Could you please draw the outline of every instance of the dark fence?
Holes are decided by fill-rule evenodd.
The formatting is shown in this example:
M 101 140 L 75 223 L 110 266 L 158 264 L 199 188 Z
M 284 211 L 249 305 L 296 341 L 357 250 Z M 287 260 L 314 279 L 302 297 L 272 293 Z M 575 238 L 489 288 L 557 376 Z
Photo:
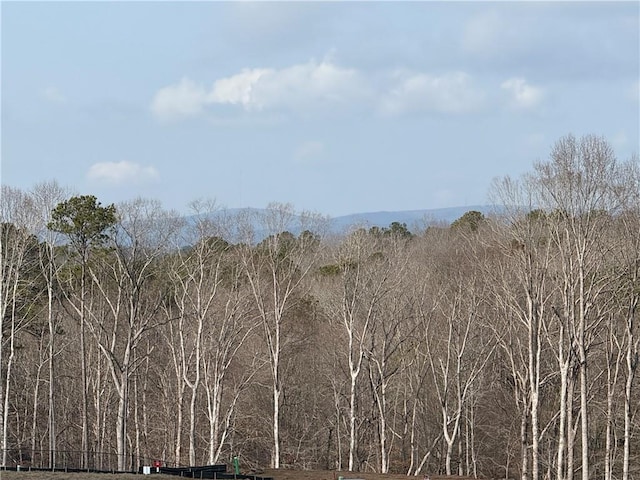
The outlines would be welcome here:
M 209 466 L 187 467 L 172 468 L 170 467 L 161 467 L 158 469 L 159 473 L 178 476 L 185 478 L 202 479 L 212 479 L 216 480 L 231 479 L 254 480 L 274 480 L 269 477 L 261 477 L 254 475 L 246 475 L 226 472 L 226 465 L 207 465 Z
M 0 467 L 13 469 L 28 470 L 48 470 L 81 471 L 114 472 L 118 471 L 118 454 L 106 452 L 86 452 L 71 450 L 55 450 L 57 451 L 22 449 L 8 449 L 4 451 L 0 450 Z M 156 460 L 128 454 L 124 460 L 125 472 L 137 472 L 141 465 L 153 465 Z
M 81 451 L 58 450 L 54 452 L 46 450 L 14 449 L 8 449 L 0 452 L 3 456 L 0 460 L 0 470 L 42 471 L 86 472 L 123 473 L 118 468 L 118 455 L 113 453 L 99 452 L 88 452 L 88 456 Z M 182 467 L 172 467 L 161 461 L 133 455 L 129 455 L 125 460 L 126 467 L 124 472 L 133 473 L 145 473 L 144 466 L 149 467 L 150 473 L 160 473 L 177 476 L 184 478 L 205 479 L 219 479 L 272 480 L 272 478 L 232 473 L 228 473 L 226 465 L 217 465 Z M 6 458 L 3 465 L 2 458 Z

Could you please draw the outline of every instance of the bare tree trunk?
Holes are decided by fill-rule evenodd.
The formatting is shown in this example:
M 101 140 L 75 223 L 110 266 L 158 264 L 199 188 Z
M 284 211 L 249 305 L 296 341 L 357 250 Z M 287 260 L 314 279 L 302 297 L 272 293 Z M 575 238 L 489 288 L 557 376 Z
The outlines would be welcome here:
M 411 425 L 409 429 L 410 447 L 410 463 L 407 471 L 407 475 L 410 475 L 414 468 L 416 460 L 416 432 L 417 402 L 417 398 L 414 396 L 412 403 L 411 421 Z
M 420 463 L 416 468 L 413 473 L 414 476 L 417 476 L 422 470 L 427 461 L 431 455 L 434 449 L 440 441 L 442 437 L 441 431 L 435 438 L 429 449 L 428 448 Z
M 528 437 L 528 421 L 529 417 L 527 409 L 523 409 L 521 416 L 520 434 L 521 452 L 521 476 L 522 480 L 528 480 L 529 476 L 528 465 L 529 465 L 528 446 L 529 442 Z
M 274 446 L 272 460 L 272 466 L 276 469 L 280 468 L 280 434 L 279 430 L 280 426 L 280 415 L 279 411 L 280 407 L 280 400 L 281 392 L 280 387 L 279 354 L 272 356 L 272 368 L 273 382 L 272 386 L 273 396 L 273 432 Z M 279 349 L 279 345 L 277 345 L 276 349 Z
M 93 405 L 95 418 L 94 427 L 94 433 L 96 449 L 94 453 L 94 466 L 99 469 L 103 469 L 102 459 L 97 457 L 98 453 L 104 451 L 104 431 L 106 427 L 106 421 L 107 409 L 105 405 L 108 403 L 108 396 L 106 393 L 103 382 L 103 361 L 99 356 L 94 367 L 94 374 L 92 378 L 93 384 Z
M 36 185 L 32 191 L 32 195 L 38 214 L 38 225 L 37 229 L 44 238 L 44 248 L 40 249 L 40 269 L 45 278 L 47 294 L 48 359 L 48 433 L 49 467 L 53 469 L 56 465 L 57 435 L 56 412 L 56 380 L 55 357 L 59 354 L 56 350 L 56 329 L 54 309 L 54 283 L 57 273 L 57 269 L 55 257 L 55 250 L 58 243 L 58 234 L 47 228 L 52 216 L 52 211 L 57 204 L 65 200 L 70 194 L 68 190 L 58 185 L 56 181 Z
M 116 425 L 116 440 L 118 460 L 118 471 L 122 472 L 126 471 L 127 453 L 127 431 L 129 400 L 129 371 L 128 369 L 129 359 L 125 357 L 123 370 L 120 374 L 116 385 L 116 389 L 118 393 L 118 411 Z M 115 374 L 112 370 L 114 376 Z
M 40 383 L 42 370 L 46 362 L 43 358 L 43 350 L 45 350 L 44 341 L 44 330 L 40 332 L 38 355 L 38 363 L 34 380 L 34 385 L 32 410 L 31 441 L 31 452 L 30 454 L 32 459 L 36 458 L 37 437 L 38 435 L 37 431 L 38 419 L 38 409 L 40 390 Z
M 48 313 L 47 321 L 49 338 L 48 351 L 48 439 L 49 461 L 49 467 L 53 470 L 56 466 L 56 452 L 57 448 L 56 435 L 56 426 L 55 377 L 55 357 L 56 353 L 55 346 L 55 337 L 56 333 L 55 328 L 53 310 L 53 291 L 51 283 L 53 276 L 51 271 L 47 287 Z M 50 259 L 49 265 L 53 264 L 53 259 Z
M 141 430 L 140 407 L 140 397 L 139 380 L 137 376 L 134 376 L 133 381 L 133 391 L 134 413 L 134 418 L 135 438 L 133 451 L 131 456 L 136 459 L 139 465 L 141 465 L 140 461 L 141 453 Z
M 532 480 L 539 480 L 539 415 L 538 411 L 539 401 L 540 371 L 540 357 L 541 353 L 539 344 L 540 334 L 540 327 L 539 308 L 530 297 L 527 299 L 530 319 L 529 324 L 528 340 L 529 344 L 528 350 L 529 366 L 529 379 L 530 393 L 531 415 L 532 458 Z
M 3 425 L 2 426 L 2 465 L 5 466 L 7 461 L 8 433 L 9 405 L 10 386 L 11 386 L 13 364 L 15 356 L 15 329 L 16 325 L 15 318 L 15 311 L 13 311 L 11 315 L 10 335 L 9 344 L 9 352 L 5 374 L 5 384 L 2 388 L 4 397 L 2 407 L 3 407 L 2 418 Z
M 191 390 L 191 395 L 189 407 L 189 413 L 190 417 L 189 426 L 189 459 L 190 465 L 196 465 L 196 449 L 195 440 L 196 434 L 195 430 L 196 422 L 196 403 L 198 391 L 200 384 L 200 372 L 201 368 L 200 350 L 199 340 L 198 340 L 196 359 L 197 364 L 196 369 L 196 379 L 192 382 L 187 382 Z
M 564 340 L 561 334 L 558 341 L 559 354 L 560 386 L 559 424 L 558 431 L 557 456 L 557 480 L 565 480 L 564 469 L 565 451 L 567 447 L 567 428 L 570 428 L 570 422 L 567 424 L 567 391 L 568 369 L 568 363 L 564 359 L 564 353 L 563 346 Z
M 573 480 L 575 468 L 574 465 L 574 458 L 576 430 L 577 424 L 574 424 L 573 411 L 574 392 L 575 382 L 575 375 L 572 371 L 571 374 L 568 378 L 566 410 L 567 426 L 567 448 L 566 453 L 567 457 L 566 466 L 566 474 L 565 478 L 568 480 Z
M 632 391 L 633 383 L 638 365 L 638 353 L 640 345 L 640 336 L 636 337 L 635 331 L 636 325 L 636 312 L 640 299 L 640 295 L 636 294 L 633 298 L 629 308 L 626 325 L 626 353 L 625 357 L 626 363 L 626 374 L 624 404 L 624 417 L 623 472 L 622 480 L 629 480 L 630 476 L 629 468 L 630 464 L 631 434 L 632 420 L 633 416 L 631 406 L 634 401 L 632 397 Z M 638 268 L 637 264 L 635 273 L 637 281 Z
M 580 365 L 580 427 L 582 455 L 582 480 L 589 480 L 589 428 L 588 391 L 586 358 L 585 363 Z
M 142 418 L 142 435 L 144 447 L 142 451 L 142 457 L 149 459 L 151 453 L 149 449 L 149 425 L 148 402 L 147 400 L 148 396 L 149 381 L 151 369 L 150 368 L 150 356 L 153 349 L 152 342 L 147 338 L 147 345 L 144 363 L 145 365 L 143 377 L 144 381 L 143 381 L 141 398 L 140 400 L 142 412 L 141 414 Z
M 458 453 L 458 476 L 462 476 L 464 473 L 463 450 L 462 444 L 463 440 L 462 428 L 464 425 L 464 420 L 459 423 L 458 439 L 457 444 L 458 450 L 457 455 Z
M 624 411 L 624 422 L 623 467 L 623 480 L 629 480 L 630 449 L 631 439 L 631 433 L 632 415 L 631 411 L 632 397 L 631 393 L 638 355 L 637 353 L 638 347 L 638 341 L 635 342 L 635 355 L 632 355 L 633 336 L 628 338 L 628 348 L 626 357 L 627 375 L 625 386 Z
M 176 466 L 181 465 L 183 418 L 184 400 L 185 384 L 183 378 L 181 359 L 180 353 L 176 352 L 171 338 L 167 339 L 172 355 L 176 385 L 176 392 L 174 396 L 175 404 L 175 433 L 173 455 L 173 460 Z M 176 337 L 180 336 L 171 329 L 170 332 L 170 338 Z
M 329 464 L 329 458 L 327 461 L 328 465 L 328 469 L 334 468 L 339 471 L 343 469 L 342 437 L 340 426 L 341 426 L 343 416 L 341 413 L 340 399 L 341 395 L 340 396 L 341 389 L 333 375 L 329 380 L 332 385 L 333 395 L 333 408 L 335 416 L 336 452 L 337 456 L 335 465 Z
M 387 426 L 386 397 L 387 379 L 383 378 L 382 370 L 385 369 L 375 362 L 370 362 L 369 367 L 370 381 L 375 403 L 378 410 L 379 420 L 378 437 L 380 461 L 380 473 L 384 474 L 388 473 L 388 459 L 389 453 L 387 450 Z M 377 374 L 380 381 L 380 393 L 376 386 L 373 372 L 374 364 L 377 369 Z
M 628 306 L 625 313 L 625 328 L 626 344 L 625 359 L 626 375 L 624 401 L 623 469 L 622 480 L 630 480 L 630 460 L 632 433 L 632 422 L 633 418 L 632 407 L 632 392 L 635 376 L 638 368 L 640 348 L 640 336 L 637 331 L 638 327 L 637 316 L 640 303 L 640 290 L 632 287 L 640 282 L 640 236 L 637 232 L 640 228 L 640 167 L 637 163 L 628 169 L 631 185 L 635 186 L 629 202 L 631 215 L 630 221 L 624 223 L 625 236 L 628 243 L 628 255 L 630 267 L 630 271 L 627 277 L 627 287 L 631 287 L 629 297 Z
M 362 358 L 362 354 L 360 352 L 357 363 L 352 360 L 352 337 L 349 340 L 350 345 L 349 349 L 350 353 L 349 359 L 350 377 L 349 413 L 349 450 L 348 471 L 354 471 L 354 459 L 356 448 L 356 383 L 359 375 Z
M 209 375 L 205 373 L 205 388 L 207 399 L 207 403 L 209 422 L 209 437 L 208 460 L 211 465 L 218 461 L 219 454 L 222 444 L 220 436 L 220 415 L 222 396 L 221 385 L 215 383 L 210 387 L 206 379 Z
M 613 463 L 615 453 L 614 444 L 614 438 L 615 433 L 614 428 L 615 421 L 614 416 L 614 397 L 616 392 L 621 361 L 622 351 L 616 337 L 615 319 L 611 318 L 609 322 L 609 331 L 607 341 L 606 355 L 607 363 L 607 394 L 605 451 L 604 480 L 612 480 Z M 614 357 L 614 348 L 617 352 Z
M 85 469 L 89 467 L 88 454 L 89 445 L 88 436 L 88 382 L 85 331 L 85 304 L 86 262 L 84 259 L 85 254 L 83 252 L 81 287 L 80 312 L 80 355 L 81 369 L 82 401 L 82 438 L 81 442 L 82 459 L 81 468 Z
M 174 461 L 177 466 L 181 465 L 182 441 L 183 417 L 183 410 L 184 398 L 183 394 L 179 390 L 176 400 L 177 405 L 176 418 L 176 429 L 174 449 Z
M 578 351 L 580 384 L 580 404 L 581 426 L 581 455 L 582 463 L 581 467 L 582 475 L 582 480 L 589 480 L 589 446 L 588 423 L 589 414 L 588 405 L 588 370 L 585 334 L 586 327 L 585 312 L 584 273 L 580 268 L 580 283 L 579 312 L 580 318 L 579 322 L 580 328 L 578 336 Z
M 474 406 L 472 406 L 471 411 L 471 421 L 470 425 L 471 429 L 470 438 L 471 454 L 472 468 L 470 474 L 472 474 L 474 478 L 478 478 L 477 461 L 477 452 L 475 438 L 475 412 L 476 410 Z M 547 480 L 552 480 L 549 476 Z

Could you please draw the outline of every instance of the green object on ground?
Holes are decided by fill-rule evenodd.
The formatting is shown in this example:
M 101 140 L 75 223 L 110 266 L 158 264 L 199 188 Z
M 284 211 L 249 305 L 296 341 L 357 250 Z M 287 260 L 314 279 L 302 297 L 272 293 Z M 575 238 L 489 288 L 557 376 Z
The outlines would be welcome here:
M 234 474 L 239 474 L 240 472 L 239 462 L 239 458 L 238 456 L 234 456 L 233 459 Z

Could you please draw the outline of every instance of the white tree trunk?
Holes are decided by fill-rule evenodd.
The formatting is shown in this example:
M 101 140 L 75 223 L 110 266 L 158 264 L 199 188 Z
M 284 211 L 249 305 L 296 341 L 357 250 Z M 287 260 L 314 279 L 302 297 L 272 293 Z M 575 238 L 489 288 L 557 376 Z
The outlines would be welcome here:
M 349 450 L 348 471 L 354 471 L 354 458 L 356 446 L 356 380 L 358 375 L 358 371 L 352 368 L 351 371 L 350 396 L 349 425 Z

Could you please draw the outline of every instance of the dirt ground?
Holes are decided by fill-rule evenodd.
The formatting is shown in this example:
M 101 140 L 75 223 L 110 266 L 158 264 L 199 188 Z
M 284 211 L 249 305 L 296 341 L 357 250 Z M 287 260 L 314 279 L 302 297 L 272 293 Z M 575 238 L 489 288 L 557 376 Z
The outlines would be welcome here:
M 367 480 L 405 480 L 412 478 L 423 480 L 425 476 L 411 477 L 400 474 L 386 474 L 364 473 L 326 471 L 316 471 L 312 470 L 308 471 L 294 470 L 272 470 L 266 469 L 261 475 L 274 478 L 274 480 L 337 480 L 341 475 L 344 480 L 354 479 Z M 445 476 L 429 475 L 429 480 L 440 480 L 449 479 L 464 480 L 472 477 L 449 477 Z
M 407 475 L 391 474 L 359 473 L 313 470 L 308 471 L 279 469 L 275 470 L 267 469 L 260 472 L 241 472 L 245 474 L 253 474 L 265 477 L 271 477 L 275 480 L 338 480 L 341 475 L 344 480 L 358 479 L 363 480 L 407 480 Z M 143 476 L 128 474 L 102 474 L 34 472 L 24 472 L 0 471 L 0 480 L 141 480 Z M 149 480 L 175 480 L 180 477 L 154 474 Z M 462 480 L 472 477 L 451 477 L 430 475 L 429 480 L 438 480 L 451 479 Z M 425 476 L 409 477 L 423 480 Z

